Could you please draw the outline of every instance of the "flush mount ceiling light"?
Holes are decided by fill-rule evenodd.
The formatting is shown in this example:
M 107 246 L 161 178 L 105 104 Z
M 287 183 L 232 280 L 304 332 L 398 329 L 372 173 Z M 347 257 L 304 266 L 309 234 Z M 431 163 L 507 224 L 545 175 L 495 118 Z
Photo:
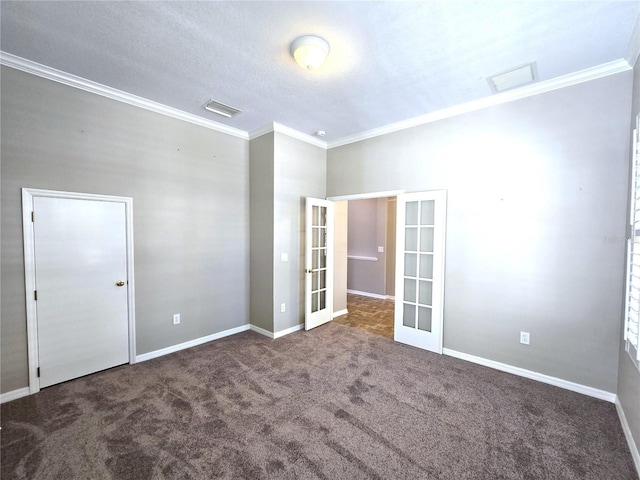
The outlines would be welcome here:
M 496 93 L 526 85 L 537 80 L 537 72 L 536 63 L 533 62 L 490 77 L 487 80 L 493 92 Z
M 241 112 L 242 111 L 238 109 L 211 99 L 204 106 L 205 109 L 212 112 L 229 118 Z
M 296 38 L 291 44 L 290 51 L 298 64 L 303 68 L 310 70 L 318 69 L 323 63 L 330 51 L 330 46 L 325 40 L 317 36 L 310 35 L 307 35 Z

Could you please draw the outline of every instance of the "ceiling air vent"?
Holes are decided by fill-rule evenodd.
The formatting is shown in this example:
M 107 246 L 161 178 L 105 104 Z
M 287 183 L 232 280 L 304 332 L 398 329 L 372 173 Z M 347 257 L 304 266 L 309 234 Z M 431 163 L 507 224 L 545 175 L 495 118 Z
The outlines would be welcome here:
M 212 112 L 230 118 L 242 111 L 238 109 L 211 99 L 204 106 L 205 109 Z
M 498 93 L 532 83 L 538 79 L 536 63 L 533 62 L 487 78 L 489 84 L 493 93 Z

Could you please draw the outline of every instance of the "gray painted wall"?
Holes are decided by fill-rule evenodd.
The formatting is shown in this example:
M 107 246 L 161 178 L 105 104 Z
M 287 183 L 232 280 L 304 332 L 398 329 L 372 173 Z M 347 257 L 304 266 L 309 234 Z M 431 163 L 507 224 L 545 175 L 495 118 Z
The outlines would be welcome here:
M 1 143 L 2 242 L 0 255 L 2 290 L 1 334 L 2 393 L 28 386 L 26 324 L 20 188 L 27 187 L 133 197 L 135 259 L 137 353 L 141 354 L 243 325 L 248 324 L 249 181 L 248 142 L 243 140 L 56 83 L 2 66 Z M 172 314 L 180 312 L 182 321 L 179 326 L 172 325 Z
M 335 313 L 343 311 L 347 309 L 347 262 L 348 242 L 348 201 L 336 201 L 334 204 L 334 283 L 333 312 Z
M 299 325 L 304 322 L 304 255 L 305 211 L 306 197 L 326 198 L 326 150 L 280 133 L 276 131 L 274 146 L 274 201 L 273 300 L 274 333 Z M 280 262 L 281 253 L 287 253 L 289 262 Z M 284 313 L 279 312 L 281 303 L 285 303 L 287 307 Z
M 379 295 L 385 295 L 386 265 L 386 198 L 375 199 L 352 200 L 348 202 L 348 255 L 376 258 L 376 261 L 348 258 L 347 289 Z M 381 254 L 377 250 L 378 245 L 384 247 L 385 251 Z
M 258 327 L 273 333 L 273 318 L 274 304 L 273 297 L 274 287 L 273 283 L 274 267 L 273 257 L 274 245 L 274 133 L 268 133 L 250 141 L 250 316 L 250 323 Z
M 631 360 L 625 349 L 625 345 L 621 336 L 618 381 L 618 388 L 617 392 L 619 400 L 624 412 L 637 448 L 640 448 L 640 373 Z M 635 128 L 636 117 L 640 112 L 640 60 L 638 60 L 634 67 L 631 123 L 630 132 Z
M 444 321 L 444 347 L 613 392 L 617 387 L 626 210 L 626 186 L 628 177 L 628 138 L 632 72 L 623 73 L 329 150 L 328 154 L 327 195 L 334 196 L 393 190 L 415 191 L 448 189 L 448 203 Z M 531 332 L 531 346 L 519 345 L 519 331 Z

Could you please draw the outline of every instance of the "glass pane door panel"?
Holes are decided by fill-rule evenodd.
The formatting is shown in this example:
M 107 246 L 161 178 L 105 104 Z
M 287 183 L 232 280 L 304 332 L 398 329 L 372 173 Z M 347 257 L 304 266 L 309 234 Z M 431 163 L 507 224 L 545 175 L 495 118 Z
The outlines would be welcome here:
M 418 309 L 418 329 L 429 332 L 431 331 L 431 319 L 432 313 L 431 308 L 419 306 Z
M 324 226 L 326 226 L 326 207 L 320 207 L 320 212 L 319 225 Z
M 312 291 L 317 291 L 318 289 L 318 272 L 316 271 L 315 270 L 312 274 Z
M 404 300 L 410 302 L 416 302 L 416 280 L 405 278 L 404 281 Z
M 405 251 L 417 251 L 418 241 L 418 232 L 417 228 L 406 227 L 405 232 Z
M 420 252 L 433 252 L 434 238 L 434 227 L 422 227 L 420 230 Z
M 318 232 L 319 237 L 318 239 L 318 243 L 320 247 L 326 247 L 326 228 L 320 228 Z
M 420 278 L 424 278 L 431 279 L 433 278 L 433 256 L 428 254 L 420 254 Z
M 417 276 L 417 254 L 411 253 L 405 253 L 405 259 L 404 276 L 415 277 Z
M 324 290 L 320 292 L 319 301 L 319 310 L 326 308 L 326 293 Z
M 315 312 L 318 311 L 318 300 L 319 296 L 317 292 L 316 293 L 312 293 L 311 308 L 311 312 Z
M 418 225 L 418 215 L 419 203 L 416 201 L 412 202 L 407 202 L 406 204 L 405 225 Z
M 325 248 L 318 250 L 319 262 L 319 268 L 326 268 L 326 258 L 327 252 L 326 248 Z
M 317 206 L 313 206 L 312 209 L 312 225 L 315 226 L 319 225 L 319 207 Z
M 403 325 L 407 327 L 415 328 L 416 306 L 414 305 L 405 303 L 403 306 Z
M 420 225 L 434 225 L 434 214 L 435 200 L 426 200 L 421 202 L 421 215 Z
M 431 306 L 432 304 L 432 282 L 428 281 L 419 281 L 419 294 L 418 303 Z
M 326 287 L 326 270 L 320 270 L 319 273 L 319 288 L 321 289 L 325 289 Z
M 312 247 L 316 248 L 319 247 L 319 229 L 315 227 L 313 227 L 312 232 Z
M 319 267 L 320 250 L 314 249 L 312 252 L 312 269 L 316 271 Z

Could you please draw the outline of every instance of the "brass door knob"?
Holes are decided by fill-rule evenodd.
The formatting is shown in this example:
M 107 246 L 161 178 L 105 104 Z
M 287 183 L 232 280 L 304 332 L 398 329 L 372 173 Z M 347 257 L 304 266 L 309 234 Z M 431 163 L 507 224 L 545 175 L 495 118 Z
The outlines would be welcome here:
M 121 280 L 116 282 L 116 286 L 119 286 L 120 287 L 125 285 L 125 282 Z
M 311 269 L 306 269 L 306 273 L 311 273 L 314 271 Z

